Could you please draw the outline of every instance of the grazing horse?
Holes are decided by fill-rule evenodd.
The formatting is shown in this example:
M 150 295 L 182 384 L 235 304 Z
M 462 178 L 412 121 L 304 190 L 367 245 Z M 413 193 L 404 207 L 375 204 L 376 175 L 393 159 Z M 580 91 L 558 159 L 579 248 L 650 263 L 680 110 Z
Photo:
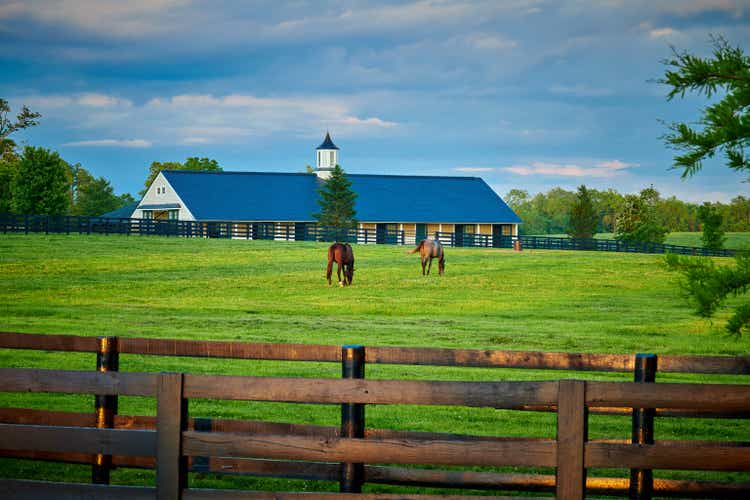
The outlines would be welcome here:
M 423 275 L 429 275 L 433 258 L 438 258 L 439 270 L 439 275 L 444 275 L 445 263 L 443 247 L 439 241 L 428 239 L 423 239 L 415 249 L 409 252 L 409 254 L 420 253 Z M 426 274 L 425 271 L 425 267 L 427 266 Z
M 330 287 L 331 283 L 331 279 L 333 263 L 334 261 L 338 264 L 337 271 L 338 280 L 340 286 L 351 285 L 353 279 L 354 267 L 354 257 L 352 247 L 347 243 L 333 243 L 328 250 L 328 263 L 327 265 L 326 278 Z M 342 281 L 341 276 L 342 266 L 344 271 L 344 280 Z

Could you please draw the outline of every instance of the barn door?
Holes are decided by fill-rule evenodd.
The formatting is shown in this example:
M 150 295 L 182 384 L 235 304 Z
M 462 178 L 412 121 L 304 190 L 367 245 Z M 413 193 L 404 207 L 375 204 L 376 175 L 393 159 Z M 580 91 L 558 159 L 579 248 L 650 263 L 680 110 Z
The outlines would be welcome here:
M 458 247 L 463 247 L 464 231 L 464 224 L 455 224 L 454 229 L 454 245 Z
M 376 226 L 376 244 L 385 244 L 387 241 L 387 224 L 382 224 L 378 223 Z
M 297 241 L 305 241 L 307 238 L 307 223 L 294 223 L 294 239 Z
M 416 224 L 415 237 L 415 243 L 419 243 L 422 239 L 423 240 L 427 238 L 427 228 L 426 224 Z

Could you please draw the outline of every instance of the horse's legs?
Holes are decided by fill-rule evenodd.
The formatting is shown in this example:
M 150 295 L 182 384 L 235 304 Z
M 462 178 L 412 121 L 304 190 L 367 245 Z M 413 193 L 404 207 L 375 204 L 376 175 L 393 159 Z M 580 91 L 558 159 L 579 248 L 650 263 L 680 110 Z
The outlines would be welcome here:
M 337 262 L 337 273 L 338 281 L 340 285 L 342 284 L 341 273 L 342 269 L 342 265 L 341 262 Z
M 429 259 L 429 263 L 427 271 L 427 275 L 431 274 L 430 273 L 431 268 L 431 264 L 433 259 L 431 256 Z
M 440 276 L 444 275 L 444 266 L 445 268 L 444 262 L 444 258 L 442 255 L 439 260 L 439 274 Z
M 331 278 L 332 272 L 333 260 L 329 260 L 327 265 L 326 276 L 327 282 L 330 287 L 331 284 Z
M 426 264 L 426 260 L 425 258 L 421 258 L 421 262 L 423 277 L 425 274 Z

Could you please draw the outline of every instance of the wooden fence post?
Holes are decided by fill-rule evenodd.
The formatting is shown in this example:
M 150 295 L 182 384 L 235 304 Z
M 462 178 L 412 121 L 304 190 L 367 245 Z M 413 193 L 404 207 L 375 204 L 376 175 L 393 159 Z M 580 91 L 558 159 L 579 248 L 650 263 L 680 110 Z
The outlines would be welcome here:
M 341 438 L 364 438 L 365 416 L 365 404 L 344 403 L 341 407 Z M 365 377 L 365 347 L 360 345 L 343 345 L 342 350 L 342 378 L 361 379 Z M 364 476 L 364 463 L 342 463 L 340 470 L 340 493 L 361 493 Z
M 560 380 L 558 392 L 557 437 L 556 499 L 561 500 L 581 500 L 585 498 L 586 486 L 586 471 L 584 463 L 585 442 L 587 441 L 588 425 L 588 411 L 585 405 L 585 382 L 577 380 Z
M 183 398 L 183 373 L 163 373 L 158 376 L 157 389 L 157 437 L 156 478 L 157 500 L 179 500 L 182 495 L 182 490 L 187 487 L 187 457 L 182 455 L 182 433 L 187 423 L 187 400 Z
M 632 414 L 632 444 L 654 444 L 654 426 L 655 408 L 634 408 Z M 629 492 L 629 499 L 651 500 L 653 492 L 653 478 L 652 471 L 648 469 L 631 469 Z M 657 356 L 653 354 L 637 354 L 635 359 L 634 374 L 634 381 L 640 383 L 654 383 L 657 369 Z
M 96 368 L 98 372 L 119 371 L 118 337 L 98 337 Z M 114 418 L 118 410 L 118 395 L 95 395 L 96 428 L 114 428 Z M 97 454 L 92 465 L 92 484 L 109 484 L 112 465 L 112 455 Z

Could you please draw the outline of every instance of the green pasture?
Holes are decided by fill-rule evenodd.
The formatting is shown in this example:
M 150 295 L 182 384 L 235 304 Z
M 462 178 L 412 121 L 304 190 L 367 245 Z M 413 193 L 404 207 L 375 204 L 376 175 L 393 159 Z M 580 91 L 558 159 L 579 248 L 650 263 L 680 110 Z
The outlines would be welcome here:
M 695 247 L 702 247 L 702 232 L 674 232 L 668 233 L 664 243 L 668 244 Z M 724 248 L 731 249 L 737 249 L 750 248 L 750 232 L 727 232 Z M 598 239 L 614 239 L 614 233 L 597 233 L 594 237 Z M 538 235 L 541 236 L 567 237 L 567 234 L 556 234 L 554 235 Z
M 417 257 L 400 246 L 355 246 L 356 268 L 353 287 L 325 286 L 326 244 L 308 243 L 120 236 L 0 235 L 0 331 L 319 344 L 349 344 L 585 352 L 736 355 L 750 351 L 750 337 L 727 337 L 723 329 L 729 310 L 723 309 L 713 321 L 696 317 L 679 293 L 676 276 L 665 269 L 662 256 L 590 252 L 477 249 L 446 249 L 446 276 L 421 276 Z M 509 436 L 555 437 L 555 419 L 553 414 L 477 409 L 373 406 L 367 409 L 367 427 Z M 176 358 L 123 355 L 121 370 L 317 377 L 340 377 L 340 367 L 334 364 Z M 190 415 L 338 425 L 339 408 L 329 405 L 300 405 L 203 400 L 191 402 Z M 399 366 L 368 366 L 367 378 L 401 378 L 435 380 L 513 380 L 571 378 L 629 380 L 631 375 L 621 374 Z M 750 426 L 743 420 L 659 419 L 656 439 L 713 439 L 750 442 Z M 95 356 L 87 354 L 0 350 L 0 366 L 93 369 Z M 0 459 L 0 476 L 89 481 L 88 467 L 45 464 Z M 203 486 L 307 490 L 336 490 L 337 485 L 329 483 L 193 475 L 191 484 Z M 92 397 L 0 393 L 0 406 L 36 407 L 72 411 L 92 411 Z M 629 418 L 591 416 L 590 433 L 593 438 L 630 438 Z M 657 381 L 749 383 L 748 377 L 689 375 L 659 375 Z M 155 403 L 147 398 L 121 398 L 120 414 L 155 414 Z M 138 483 L 153 481 L 150 473 L 118 469 L 113 482 Z M 695 474 L 656 471 L 658 476 L 749 479 L 741 474 Z M 367 485 L 368 491 L 392 491 L 390 487 Z M 595 475 L 613 471 L 591 471 Z

